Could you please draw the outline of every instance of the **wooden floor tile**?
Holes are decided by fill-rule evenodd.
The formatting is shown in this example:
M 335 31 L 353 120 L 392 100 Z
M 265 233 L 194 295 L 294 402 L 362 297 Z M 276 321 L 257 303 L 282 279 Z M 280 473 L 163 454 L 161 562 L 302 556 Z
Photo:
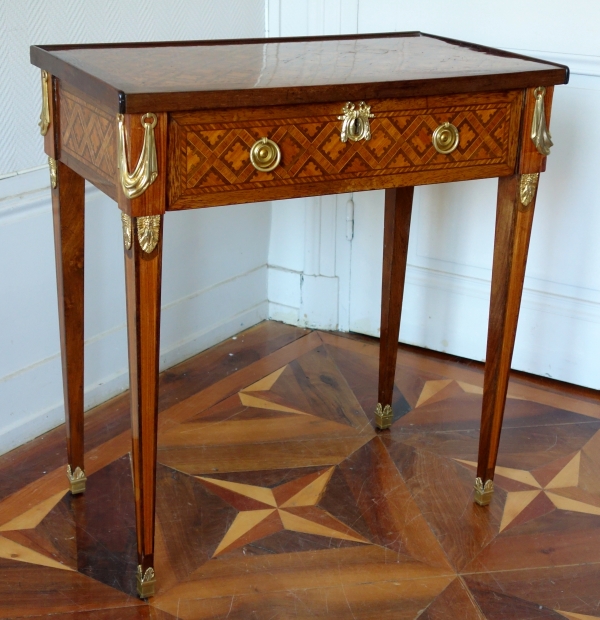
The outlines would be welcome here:
M 157 520 L 162 533 L 164 555 L 157 560 L 157 574 L 160 562 L 177 581 L 181 581 L 212 557 L 226 534 L 237 513 L 236 509 L 218 495 L 209 492 L 201 482 L 193 477 L 159 465 L 157 469 Z M 166 587 L 168 583 L 158 582 L 158 588 Z
M 560 565 L 573 565 L 600 562 L 600 516 L 559 510 L 554 510 L 549 512 L 541 511 L 541 515 L 521 525 L 506 529 L 499 535 L 475 558 L 464 568 L 465 572 L 483 572 L 503 570 L 511 570 L 528 567 L 536 568 Z
M 472 594 L 466 586 L 462 578 L 456 577 L 440 595 L 439 594 L 418 619 L 423 620 L 486 620 L 474 598 Z
M 84 496 L 67 497 L 72 511 L 77 545 L 78 571 L 113 588 L 135 597 L 136 593 L 134 577 L 137 565 L 134 504 L 131 492 L 132 486 L 130 457 L 126 455 L 89 477 Z
M 346 480 L 359 509 L 362 518 L 368 525 L 373 542 L 401 552 L 419 561 L 447 570 L 451 570 L 448 560 L 438 540 L 434 535 L 380 439 L 376 438 L 343 462 L 339 467 Z
M 510 385 L 492 503 L 486 509 L 472 503 L 483 380 L 482 367 L 408 347 L 399 347 L 393 397 L 394 423 L 390 431 L 377 433 L 372 426 L 377 399 L 378 345 L 372 338 L 308 331 L 267 321 L 162 374 L 158 442 L 156 552 L 157 596 L 144 603 L 135 594 L 136 548 L 127 396 L 106 403 L 86 417 L 86 493 L 73 498 L 67 491 L 62 428 L 0 459 L 0 618 L 51 617 L 77 620 L 305 618 L 462 620 L 587 619 L 600 617 L 600 402 L 592 394 L 521 375 Z
M 183 400 L 175 403 L 161 412 L 160 427 L 165 427 L 183 422 L 261 379 L 274 372 L 303 354 L 308 352 L 321 345 L 322 341 L 318 334 L 312 332 L 294 341 L 247 366 L 237 369 L 222 380 L 212 383 L 207 387 Z
M 479 429 L 482 404 L 482 395 L 473 393 L 472 385 L 452 381 L 434 394 L 425 393 L 426 400 L 421 401 L 413 410 L 398 422 L 397 426 L 405 429 L 411 426 L 419 426 L 425 431 Z M 589 423 L 595 428 L 599 428 L 596 419 L 591 417 L 552 406 L 508 397 L 506 406 L 503 427 L 508 428 L 526 427 L 562 424 L 582 424 Z M 429 383 L 443 383 L 437 381 Z
M 199 475 L 220 472 L 247 471 L 255 469 L 268 469 L 280 467 L 315 466 L 323 466 L 337 464 L 368 441 L 369 437 L 359 436 L 347 438 L 332 436 L 326 438 L 271 442 L 263 445 L 263 449 L 259 449 L 257 445 L 237 444 L 224 444 L 188 449 L 159 448 L 158 461 L 172 468 L 194 475 Z
M 496 491 L 492 504 L 485 509 L 473 503 L 473 490 L 474 476 L 472 472 L 436 449 L 439 445 L 437 441 L 429 443 L 420 434 L 412 438 L 418 447 L 386 438 L 386 445 L 391 458 L 398 468 L 415 502 L 440 543 L 455 570 L 459 571 L 483 550 L 497 536 L 502 516 L 503 490 Z M 465 443 L 453 441 L 454 435 L 444 433 L 442 438 L 436 435 L 435 439 L 460 448 Z M 472 436 L 470 443 L 474 444 L 468 448 L 476 450 L 477 438 Z
M 486 620 L 503 620 L 507 618 L 534 620 L 562 620 L 565 618 L 560 613 L 533 602 L 529 602 L 515 597 L 485 590 L 480 590 L 476 588 L 471 588 L 477 604 L 485 615 Z
M 209 562 L 193 574 L 188 580 L 153 600 L 154 606 L 172 613 L 179 607 L 179 615 L 184 618 L 218 618 L 221 613 L 227 614 L 233 599 L 238 619 L 250 617 L 249 606 L 254 606 L 259 617 L 271 610 L 279 610 L 280 617 L 330 617 L 347 618 L 353 611 L 359 618 L 386 618 L 407 617 L 414 618 L 454 577 L 420 563 L 403 561 L 401 556 L 374 546 L 362 546 L 353 548 L 291 554 L 272 554 L 255 557 L 237 557 Z M 301 604 L 292 615 L 294 599 Z M 349 599 L 346 604 L 344 592 Z
M 163 611 L 150 606 L 141 604 L 136 606 L 126 607 L 119 607 L 100 609 L 96 609 L 89 611 L 79 611 L 60 613 L 52 613 L 51 620 L 177 620 L 176 616 L 174 616 Z M 32 620 L 43 616 L 37 615 L 22 616 L 7 618 L 3 620 L 24 620 L 27 618 Z
M 309 414 L 276 416 L 269 414 L 259 418 L 253 410 L 253 417 L 247 420 L 242 413 L 228 420 L 204 422 L 189 423 L 163 433 L 160 440 L 160 450 L 178 447 L 190 450 L 199 445 L 203 447 L 230 445 L 238 445 L 278 442 L 289 440 L 298 441 L 322 439 L 329 436 L 355 438 L 359 435 L 354 429 Z
M 297 328 L 274 322 L 263 322 L 222 343 L 204 352 L 199 365 L 197 356 L 168 369 L 161 376 L 163 384 L 160 391 L 160 410 L 164 411 L 173 404 L 194 395 L 226 377 L 236 373 L 309 334 L 309 330 Z
M 322 332 L 321 337 L 326 343 L 326 347 L 330 356 L 335 362 L 344 378 L 356 396 L 371 425 L 374 425 L 374 414 L 378 399 L 377 393 L 378 371 L 378 358 L 363 354 L 361 347 L 357 351 L 334 345 L 340 343 Z M 395 385 L 393 392 L 393 402 L 394 420 L 411 410 L 411 405 L 407 399 L 411 399 L 413 392 L 410 388 L 414 382 L 418 385 L 415 389 L 420 390 L 425 380 L 410 373 L 402 375 L 402 386 L 411 386 L 403 392 Z M 341 341 L 345 343 L 345 339 L 337 339 Z
M 52 558 L 49 553 L 44 553 L 34 541 L 19 532 L 8 532 L 4 536 L 0 536 L 0 558 L 6 559 L 63 570 L 74 570 L 71 567 Z
M 511 616 L 512 609 L 522 609 L 524 615 L 511 617 L 528 617 L 523 610 L 531 608 L 532 618 L 551 618 L 587 616 L 592 618 L 600 616 L 600 590 L 598 586 L 600 575 L 600 563 L 587 565 L 541 569 L 532 569 L 473 575 L 465 575 L 464 579 L 470 590 L 485 612 L 487 617 L 493 620 Z M 541 610 L 547 615 L 542 615 Z
M 141 601 L 77 572 L 44 567 L 10 560 L 0 559 L 0 617 L 4 618 L 61 613 L 101 609 L 107 607 L 121 607 L 127 605 L 140 605 Z
M 0 532 L 4 531 L 15 530 L 31 529 L 35 528 L 67 493 L 67 489 L 63 489 L 48 499 L 41 502 L 17 517 L 0 526 Z
M 345 620 L 349 618 L 358 618 L 372 620 L 411 620 L 417 617 L 422 610 L 436 593 L 448 584 L 447 576 L 421 581 L 361 583 L 350 586 L 321 587 L 309 589 L 278 591 L 266 594 L 260 593 L 238 596 L 234 595 L 224 598 L 212 598 L 196 599 L 186 596 L 179 604 L 178 617 L 187 620 L 198 620 L 222 618 L 244 620 L 254 617 L 259 618 L 282 619 L 293 618 L 302 619 L 323 618 Z

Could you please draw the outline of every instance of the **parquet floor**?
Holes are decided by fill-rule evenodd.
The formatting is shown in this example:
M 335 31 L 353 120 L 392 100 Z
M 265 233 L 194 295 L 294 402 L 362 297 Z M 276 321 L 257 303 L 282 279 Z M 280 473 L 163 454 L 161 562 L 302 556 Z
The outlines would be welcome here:
M 395 419 L 391 432 L 375 433 L 371 416 L 377 401 L 377 341 L 299 329 L 275 323 L 264 323 L 162 374 L 157 501 L 157 596 L 144 603 L 135 596 L 136 558 L 127 397 L 123 396 L 106 403 L 86 417 L 88 489 L 83 497 L 67 494 L 63 427 L 0 458 L 0 618 L 47 616 L 71 620 L 196 619 L 260 620 L 309 618 L 459 620 L 600 619 L 600 402 L 593 394 L 518 377 L 511 382 L 492 505 L 484 509 L 472 503 L 482 386 L 482 368 L 408 348 L 399 349 L 394 402 Z

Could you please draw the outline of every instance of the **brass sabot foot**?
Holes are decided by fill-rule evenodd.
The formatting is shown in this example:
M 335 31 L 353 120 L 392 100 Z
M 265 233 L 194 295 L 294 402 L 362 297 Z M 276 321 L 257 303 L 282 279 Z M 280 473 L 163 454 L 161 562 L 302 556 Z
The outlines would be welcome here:
M 138 564 L 137 577 L 137 590 L 139 597 L 145 599 L 155 595 L 155 590 L 156 580 L 154 570 L 152 567 L 147 568 L 143 574 L 142 571 L 142 566 Z
M 493 495 L 494 489 L 494 485 L 492 480 L 487 480 L 484 484 L 481 478 L 477 477 L 475 483 L 474 492 L 474 501 L 481 506 L 487 506 L 491 501 Z
M 393 414 L 392 407 L 389 405 L 382 407 L 381 403 L 378 403 L 375 412 L 375 419 L 376 425 L 378 429 L 383 430 L 390 428 L 393 420 Z
M 85 491 L 87 479 L 84 472 L 80 467 L 76 467 L 74 471 L 72 471 L 71 466 L 67 464 L 67 477 L 69 481 L 70 485 L 70 490 L 73 495 L 82 493 Z

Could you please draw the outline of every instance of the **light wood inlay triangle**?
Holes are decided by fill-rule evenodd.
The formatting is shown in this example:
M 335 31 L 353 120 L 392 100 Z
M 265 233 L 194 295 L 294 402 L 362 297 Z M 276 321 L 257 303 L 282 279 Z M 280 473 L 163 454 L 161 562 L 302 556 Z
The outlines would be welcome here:
M 542 488 L 539 483 L 529 471 L 503 467 L 499 466 L 496 466 L 495 473 L 500 476 L 538 488 Z M 477 464 L 476 462 L 460 459 L 453 459 L 456 461 L 462 463 L 471 467 L 476 468 Z
M 334 467 L 331 467 L 314 481 L 305 487 L 292 497 L 281 505 L 282 508 L 288 507 L 313 506 L 317 504 L 324 492 L 334 470 Z
M 0 531 L 5 531 L 31 529 L 35 528 L 39 524 L 67 493 L 67 489 L 64 489 L 20 515 L 0 526 Z
M 465 382 L 457 381 L 458 384 L 464 392 L 471 394 L 479 395 L 483 395 L 483 387 Z M 514 400 L 526 400 L 522 397 L 518 396 L 512 394 L 510 388 L 507 394 L 507 398 Z
M 288 413 L 292 413 L 302 415 L 312 415 L 302 411 L 262 399 L 240 391 L 239 398 L 243 405 L 250 407 L 260 408 L 269 410 L 280 411 Z
M 0 536 L 0 558 L 59 569 L 69 571 L 75 570 L 50 558 L 21 545 L 13 541 Z
M 457 381 L 458 385 L 460 386 L 463 391 L 470 394 L 483 395 L 483 387 L 471 384 L 465 382 Z
M 275 498 L 271 489 L 267 488 L 228 481 L 205 477 L 197 476 L 198 479 L 209 483 L 221 487 L 271 506 L 276 507 L 277 505 Z M 258 513 L 262 511 L 254 511 Z
M 278 512 L 285 529 L 297 532 L 336 538 L 340 539 L 369 544 L 369 541 L 361 537 L 359 538 L 310 520 L 305 519 L 295 514 L 292 514 L 284 510 L 279 510 Z M 340 524 L 346 530 L 347 526 Z M 338 520 L 331 517 L 331 519 Z
M 547 491 L 546 494 L 548 497 L 558 509 L 595 515 L 600 515 L 600 507 L 595 506 L 550 492 Z
M 243 392 L 262 391 L 269 391 L 273 386 L 277 380 L 287 367 L 286 365 L 256 382 L 247 387 L 242 390 Z
M 578 486 L 581 456 L 581 451 L 579 451 L 567 465 L 546 485 L 546 489 L 553 489 Z
M 416 405 L 415 408 L 420 406 L 440 391 L 449 385 L 453 380 L 448 379 L 446 380 L 435 380 L 427 381 L 423 387 L 423 388 Z
M 600 508 L 600 495 L 596 493 L 591 493 L 579 487 L 565 487 L 548 491 L 554 494 L 586 504 Z
M 213 555 L 215 557 L 241 537 L 252 529 L 273 513 L 275 509 L 247 511 L 238 513 L 232 524 L 218 546 Z
M 529 471 L 503 467 L 499 466 L 496 466 L 495 472 L 499 475 L 534 487 L 541 488 L 541 486 L 531 473 Z
M 508 493 L 505 504 L 499 531 L 502 532 L 531 502 L 543 491 L 537 490 L 533 490 L 531 491 L 520 491 Z

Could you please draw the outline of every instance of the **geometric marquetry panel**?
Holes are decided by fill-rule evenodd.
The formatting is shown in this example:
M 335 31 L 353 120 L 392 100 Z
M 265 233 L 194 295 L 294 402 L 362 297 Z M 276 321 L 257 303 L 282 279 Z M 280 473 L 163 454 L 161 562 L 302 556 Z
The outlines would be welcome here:
M 415 172 L 434 171 L 475 166 L 513 165 L 516 148 L 515 137 L 521 111 L 522 92 L 515 91 L 507 93 L 490 93 L 467 98 L 463 96 L 369 101 L 374 117 L 371 121 L 371 140 L 343 143 L 340 138 L 341 121 L 337 119 L 343 104 L 312 106 L 257 108 L 241 116 L 235 111 L 219 111 L 216 120 L 210 112 L 172 115 L 170 125 L 172 169 L 170 183 L 172 204 L 182 195 L 193 196 L 330 181 Z M 257 171 L 250 162 L 249 154 L 251 146 L 264 135 L 275 141 L 281 149 L 281 164 L 269 173 Z M 432 145 L 432 134 L 439 125 L 447 121 L 456 126 L 460 136 L 459 147 L 450 154 L 439 154 Z
M 63 86 L 61 90 L 60 105 L 60 116 L 61 150 L 80 161 L 90 168 L 96 175 L 110 184 L 114 183 L 117 169 L 116 146 L 116 117 L 84 100 Z

